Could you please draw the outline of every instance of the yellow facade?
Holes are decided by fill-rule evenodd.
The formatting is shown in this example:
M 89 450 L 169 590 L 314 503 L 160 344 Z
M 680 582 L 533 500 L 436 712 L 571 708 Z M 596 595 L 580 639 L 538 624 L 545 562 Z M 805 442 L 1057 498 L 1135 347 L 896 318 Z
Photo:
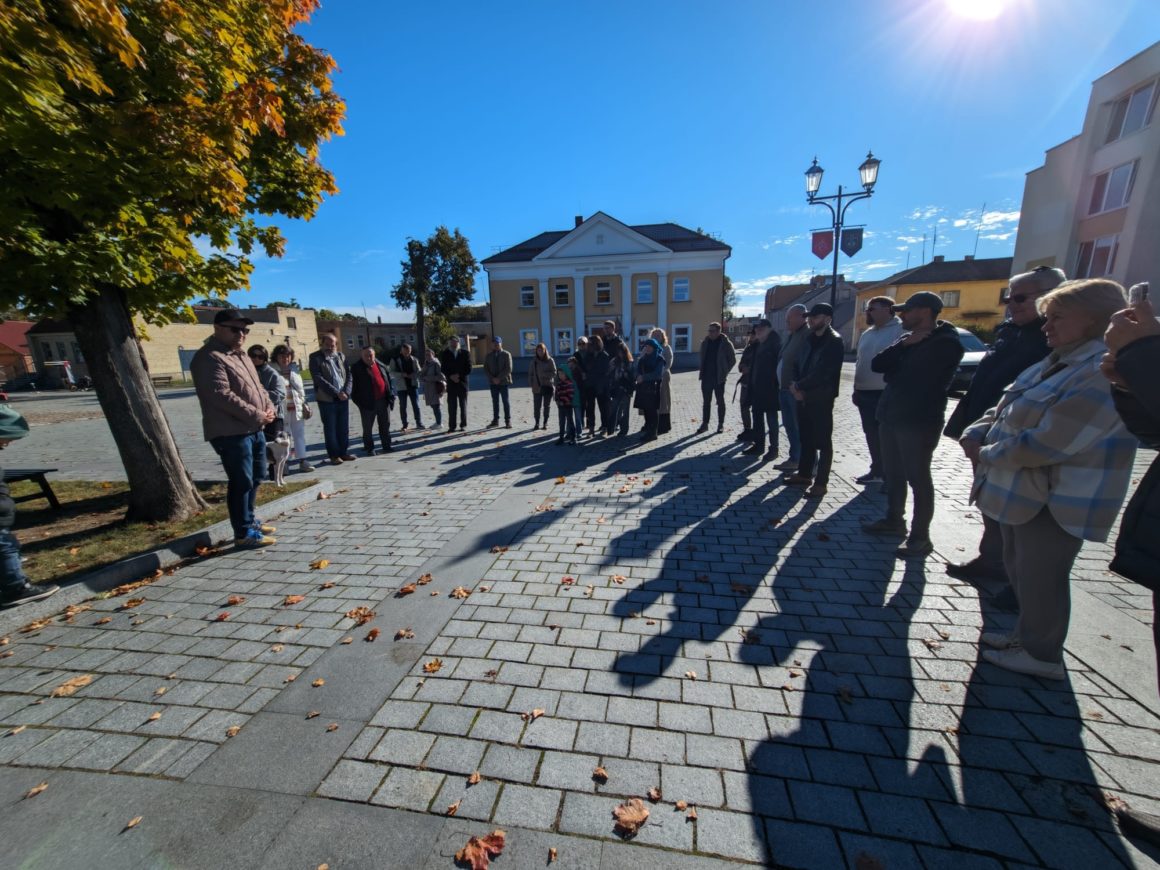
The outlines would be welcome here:
M 870 299 L 877 296 L 890 296 L 900 303 L 919 291 L 935 292 L 944 300 L 944 306 L 940 318 L 963 328 L 975 327 L 989 329 L 999 324 L 1005 318 L 1006 306 L 1000 299 L 1009 283 L 1005 279 L 921 284 L 879 285 L 858 292 L 858 311 L 862 310 Z M 864 318 L 858 317 L 857 328 L 858 337 L 867 328 Z

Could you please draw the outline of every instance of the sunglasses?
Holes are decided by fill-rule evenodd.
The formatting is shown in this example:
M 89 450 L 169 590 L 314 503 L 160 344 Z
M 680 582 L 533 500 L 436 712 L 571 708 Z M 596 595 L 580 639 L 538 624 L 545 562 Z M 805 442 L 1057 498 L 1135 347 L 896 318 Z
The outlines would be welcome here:
M 1019 293 L 1007 297 L 1006 301 L 1010 304 L 1022 304 L 1025 302 L 1038 298 L 1038 294 Z
M 251 330 L 247 327 L 240 327 L 231 325 L 226 327 L 235 334 L 248 335 Z

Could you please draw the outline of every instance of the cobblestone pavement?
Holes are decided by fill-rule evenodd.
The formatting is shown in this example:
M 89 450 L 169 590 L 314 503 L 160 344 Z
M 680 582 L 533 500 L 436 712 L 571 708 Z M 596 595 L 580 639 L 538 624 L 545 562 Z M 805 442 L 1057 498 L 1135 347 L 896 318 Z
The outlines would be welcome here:
M 222 552 L 24 633 L 16 614 L 0 614 L 0 691 L 1 837 L 34 866 L 79 866 L 67 846 L 44 852 L 61 817 L 86 831 L 88 847 L 128 857 L 126 866 L 211 865 L 203 850 L 227 847 L 236 866 L 446 866 L 468 836 L 504 827 L 510 847 L 496 867 L 541 865 L 555 846 L 563 866 L 1154 867 L 1153 857 L 1120 837 L 1099 796 L 1108 792 L 1154 812 L 1160 776 L 1160 711 L 1150 637 L 1151 601 L 1105 571 L 1108 547 L 1086 545 L 1078 564 L 1065 684 L 1018 677 L 979 662 L 978 631 L 1013 624 L 991 594 L 949 579 L 941 563 L 970 557 L 981 525 L 967 499 L 968 468 L 955 444 L 943 443 L 936 458 L 938 554 L 923 562 L 896 562 L 891 544 L 862 535 L 859 523 L 881 515 L 882 498 L 851 483 L 865 468 L 864 443 L 845 389 L 838 406 L 838 455 L 829 494 L 818 502 L 780 485 L 777 471 L 742 456 L 733 434 L 695 436 L 701 401 L 693 374 L 675 378 L 674 433 L 654 444 L 625 450 L 617 439 L 556 448 L 554 433 L 531 433 L 528 391 L 515 390 L 515 429 L 403 436 L 398 453 L 328 470 L 340 492 L 279 519 L 279 546 L 259 552 Z M 37 427 L 12 464 L 80 466 L 58 439 L 99 444 L 98 419 Z M 169 790 L 188 808 L 249 801 L 253 811 L 207 822 L 223 833 L 213 846 L 182 841 L 153 789 Z M 221 476 L 200 441 L 192 397 L 174 392 L 164 404 L 196 476 Z M 613 834 L 613 807 L 656 788 L 661 794 L 630 845 Z M 119 835 L 136 814 L 156 828 L 145 846 Z M 94 477 L 119 477 L 114 456 L 84 465 Z M 470 410 L 477 426 L 491 417 L 478 392 Z M 303 827 L 337 834 L 301 843 Z M 44 780 L 50 787 L 33 799 L 22 794 Z

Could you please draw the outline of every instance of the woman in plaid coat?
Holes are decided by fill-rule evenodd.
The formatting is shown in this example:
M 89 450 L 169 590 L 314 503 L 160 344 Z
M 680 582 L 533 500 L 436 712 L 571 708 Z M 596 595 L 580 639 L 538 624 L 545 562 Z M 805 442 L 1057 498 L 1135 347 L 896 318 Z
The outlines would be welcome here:
M 1037 301 L 1051 352 L 1045 359 L 1025 370 L 1005 392 L 999 404 L 966 430 L 960 441 L 966 454 L 976 463 L 973 497 L 983 512 L 1000 523 L 1006 568 L 1019 601 L 1020 613 L 1014 633 L 987 632 L 982 635 L 986 660 L 1006 669 L 1049 679 L 1064 679 L 1062 656 L 1070 615 L 1069 573 L 1084 540 L 1106 541 L 1127 491 L 1137 442 L 1122 424 L 1099 366 L 1106 349 L 1102 339 L 1112 315 L 1127 304 L 1122 286 L 1108 279 L 1066 282 Z

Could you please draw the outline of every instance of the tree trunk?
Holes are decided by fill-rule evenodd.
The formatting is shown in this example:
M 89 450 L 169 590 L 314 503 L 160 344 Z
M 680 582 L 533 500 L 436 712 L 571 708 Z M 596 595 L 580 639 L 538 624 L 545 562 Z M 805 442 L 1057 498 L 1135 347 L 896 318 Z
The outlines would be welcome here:
M 425 321 L 424 300 L 421 295 L 417 295 L 415 300 L 416 306 L 416 349 L 417 357 L 421 362 L 422 365 L 425 361 L 426 340 L 425 327 Z
M 169 425 L 152 384 L 123 291 L 115 288 L 105 288 L 82 305 L 70 307 L 70 320 L 125 469 L 130 489 L 127 520 L 167 522 L 184 520 L 206 507 L 181 459 Z

